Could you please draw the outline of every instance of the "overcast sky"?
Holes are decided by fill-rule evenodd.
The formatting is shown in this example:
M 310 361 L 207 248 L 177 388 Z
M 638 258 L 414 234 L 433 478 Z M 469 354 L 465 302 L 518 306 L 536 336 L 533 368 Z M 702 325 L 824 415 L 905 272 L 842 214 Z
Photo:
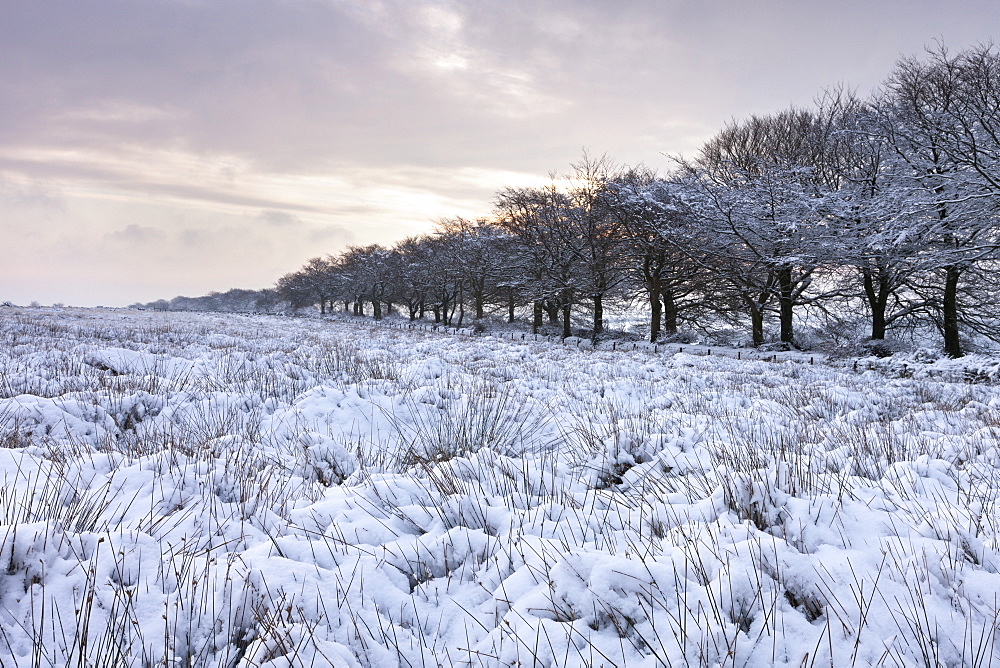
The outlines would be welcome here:
M 116 305 L 241 287 L 264 288 L 313 257 L 338 252 L 350 244 L 391 243 L 431 229 L 435 218 L 488 215 L 492 194 L 502 186 L 538 184 L 551 171 L 566 171 L 585 148 L 624 163 L 668 167 L 667 154 L 691 154 L 729 119 L 810 103 L 822 89 L 843 82 L 866 94 L 882 81 L 901 55 L 917 54 L 940 39 L 954 51 L 990 40 L 1000 23 L 1000 3 L 904 0 L 855 2 L 717 0 L 645 2 L 508 0 L 423 2 L 416 0 L 1 0 L 0 5 L 0 301 Z

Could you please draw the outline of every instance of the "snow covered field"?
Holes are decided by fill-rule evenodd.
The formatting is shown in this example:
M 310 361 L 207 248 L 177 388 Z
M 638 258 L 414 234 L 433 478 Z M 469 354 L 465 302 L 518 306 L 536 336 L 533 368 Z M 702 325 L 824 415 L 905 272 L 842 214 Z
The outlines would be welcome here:
M 1000 507 L 1000 387 L 788 362 L 604 351 L 294 319 L 111 311 L 3 308 L 0 316 L 0 666 L 702 666 L 1000 665 Z

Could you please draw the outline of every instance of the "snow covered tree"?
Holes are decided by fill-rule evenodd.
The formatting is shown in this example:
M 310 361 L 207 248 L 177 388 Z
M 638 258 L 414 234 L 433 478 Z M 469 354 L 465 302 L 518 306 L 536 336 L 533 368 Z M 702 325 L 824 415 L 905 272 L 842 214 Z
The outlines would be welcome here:
M 763 344 L 764 314 L 772 302 L 777 304 L 781 342 L 794 344 L 793 308 L 817 298 L 806 293 L 831 239 L 829 203 L 817 169 L 829 130 L 817 115 L 807 110 L 792 109 L 769 116 L 731 123 L 704 146 L 696 162 L 685 164 L 687 175 L 685 190 L 687 203 L 700 222 L 707 264 L 734 292 L 750 316 L 753 345 Z
M 473 220 L 457 217 L 436 221 L 436 235 L 443 243 L 442 249 L 447 263 L 457 275 L 460 282 L 461 299 L 468 301 L 473 308 L 475 320 L 485 318 L 485 306 L 493 297 L 506 274 L 509 239 L 500 229 L 485 219 Z
M 827 92 L 821 101 L 821 113 L 831 118 L 835 127 L 825 162 L 826 182 L 832 195 L 831 214 L 837 218 L 840 236 L 832 241 L 828 261 L 837 268 L 848 268 L 845 293 L 860 296 L 867 308 L 870 320 L 870 340 L 883 340 L 889 327 L 911 319 L 927 307 L 928 303 L 913 290 L 911 285 L 920 272 L 916 260 L 922 243 L 900 219 L 899 212 L 905 208 L 900 191 L 895 185 L 892 167 L 892 151 L 879 132 L 879 120 L 884 113 L 875 102 L 866 102 L 841 89 Z
M 604 312 L 605 300 L 619 289 L 625 281 L 626 273 L 624 269 L 626 246 L 618 228 L 618 221 L 611 207 L 612 201 L 609 197 L 609 185 L 615 168 L 609 157 L 592 158 L 585 151 L 580 161 L 572 166 L 573 171 L 567 178 L 569 184 L 568 192 L 571 199 L 566 224 L 573 225 L 579 256 L 580 291 L 592 301 L 592 337 L 596 341 L 604 331 Z
M 394 280 L 396 299 L 407 307 L 408 315 L 411 321 L 424 316 L 429 299 L 428 295 L 431 288 L 429 276 L 431 271 L 430 263 L 431 257 L 427 247 L 428 236 L 414 236 L 402 240 L 392 250 L 394 258 L 391 264 L 394 270 Z
M 372 302 L 373 316 L 377 321 L 383 318 L 383 304 L 391 304 L 390 297 L 393 284 L 391 269 L 391 252 L 381 245 L 374 244 L 364 247 L 351 246 L 340 256 L 337 265 L 337 272 L 340 276 L 343 295 L 354 302 L 354 315 L 364 315 L 364 301 Z
M 522 292 L 534 305 L 533 327 L 536 332 L 541 323 L 545 301 L 561 311 L 564 337 L 571 336 L 571 311 L 579 297 L 582 253 L 576 227 L 570 218 L 576 214 L 571 198 L 553 183 L 543 188 L 507 188 L 500 191 L 495 198 L 495 225 L 516 239 L 520 266 L 524 268 L 519 287 Z
M 958 301 L 966 280 L 990 278 L 982 269 L 997 263 L 1000 240 L 997 223 L 1000 204 L 1000 62 L 991 46 L 952 55 L 943 47 L 929 52 L 927 60 L 907 58 L 900 61 L 886 83 L 881 130 L 884 138 L 893 151 L 896 185 L 907 205 L 900 211 L 900 225 L 924 242 L 918 261 L 923 268 L 940 277 L 937 324 L 942 334 L 946 355 L 959 358 L 964 353 L 961 337 L 963 305 Z M 995 312 L 997 305 L 995 298 L 983 306 Z
M 300 308 L 305 306 L 320 305 L 321 315 L 326 313 L 327 304 L 331 305 L 338 290 L 337 278 L 336 259 L 329 256 L 325 258 L 318 257 L 312 258 L 299 270 L 281 277 L 277 283 L 276 289 L 283 298 L 289 301 L 293 308 Z
M 692 237 L 689 227 L 693 220 L 685 205 L 677 196 L 668 180 L 658 178 L 651 170 L 640 167 L 623 170 L 610 179 L 603 195 L 608 212 L 615 224 L 616 235 L 621 239 L 623 266 L 633 285 L 643 292 L 650 309 L 649 341 L 658 341 L 662 327 L 667 335 L 677 334 L 679 319 L 683 313 L 701 302 L 704 295 L 704 284 L 697 280 L 705 274 L 694 256 L 698 251 L 685 242 Z

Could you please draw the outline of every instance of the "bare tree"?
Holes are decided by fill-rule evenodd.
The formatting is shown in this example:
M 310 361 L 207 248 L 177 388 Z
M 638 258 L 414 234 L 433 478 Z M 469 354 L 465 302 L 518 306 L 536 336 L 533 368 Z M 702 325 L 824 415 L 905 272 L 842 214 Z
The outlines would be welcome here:
M 372 305 L 374 319 L 379 320 L 384 316 L 383 305 L 391 303 L 388 299 L 392 288 L 391 251 L 376 243 L 365 247 L 350 247 L 341 255 L 337 264 L 337 270 L 341 277 L 341 286 L 345 295 L 354 302 L 354 315 L 364 315 L 364 303 L 368 300 Z
M 524 272 L 520 286 L 521 291 L 534 305 L 534 331 L 540 326 L 545 301 L 562 311 L 563 337 L 571 336 L 571 311 L 579 296 L 582 252 L 579 247 L 580 242 L 571 218 L 575 213 L 571 198 L 553 183 L 544 188 L 507 188 L 500 191 L 495 200 L 495 225 L 518 241 L 517 249 Z
M 899 212 L 905 208 L 893 177 L 891 151 L 878 129 L 884 112 L 877 101 L 864 101 L 841 88 L 826 92 L 820 101 L 820 114 L 830 118 L 833 127 L 824 163 L 825 181 L 831 194 L 830 214 L 838 219 L 840 236 L 831 241 L 824 260 L 836 270 L 849 268 L 845 276 L 845 293 L 848 298 L 859 297 L 867 308 L 870 321 L 870 340 L 883 340 L 889 328 L 912 319 L 929 305 L 910 286 L 920 271 L 916 261 L 922 241 L 904 226 L 900 226 Z
M 765 310 L 774 302 L 778 310 L 781 342 L 794 345 L 794 306 L 811 303 L 822 296 L 807 293 L 835 233 L 829 228 L 832 222 L 822 166 L 830 129 L 826 120 L 807 110 L 792 109 L 769 116 L 753 116 L 744 122 L 732 122 L 704 146 L 696 162 L 683 164 L 688 174 L 686 193 L 693 212 L 700 218 L 708 266 L 734 290 L 750 316 L 753 345 L 762 343 Z
M 331 307 L 336 291 L 336 273 L 334 268 L 335 260 L 329 256 L 325 258 L 316 257 L 309 260 L 303 268 L 280 278 L 276 288 L 281 295 L 290 302 L 293 308 L 298 308 L 319 304 L 322 315 L 326 313 L 328 303 Z
M 498 291 L 509 268 L 508 255 L 510 251 L 507 234 L 486 219 L 472 220 L 457 217 L 436 221 L 437 237 L 443 242 L 442 247 L 447 262 L 459 279 L 463 303 L 466 299 L 473 308 L 475 320 L 484 318 L 486 305 Z
M 899 226 L 920 237 L 924 244 L 919 257 L 920 266 L 941 277 L 938 325 L 943 336 L 945 353 L 953 357 L 962 357 L 960 294 L 967 276 L 984 276 L 977 268 L 997 261 L 1000 244 L 997 225 L 998 203 L 1000 199 L 1000 83 L 998 58 L 991 46 L 953 55 L 941 47 L 928 53 L 926 61 L 908 57 L 900 61 L 886 83 L 881 132 L 894 153 L 896 185 L 906 203 L 900 214 Z
M 604 331 L 604 314 L 605 300 L 621 288 L 626 278 L 626 273 L 624 269 L 626 246 L 618 228 L 618 220 L 611 208 L 612 200 L 608 197 L 610 184 L 615 166 L 606 155 L 596 159 L 584 152 L 580 161 L 572 166 L 573 171 L 568 177 L 568 192 L 571 198 L 566 223 L 574 228 L 572 233 L 576 241 L 575 247 L 579 254 L 580 291 L 592 301 L 592 338 L 596 341 Z
M 684 203 L 673 190 L 670 181 L 658 178 L 650 169 L 639 167 L 624 170 L 609 181 L 604 195 L 608 211 L 615 223 L 615 232 L 623 244 L 622 256 L 626 273 L 644 294 L 650 309 L 649 339 L 652 343 L 658 340 L 662 327 L 667 335 L 676 335 L 680 316 L 703 301 L 706 286 L 697 279 L 706 275 L 697 259 L 698 249 L 686 242 L 694 237 L 690 228 L 695 220 Z

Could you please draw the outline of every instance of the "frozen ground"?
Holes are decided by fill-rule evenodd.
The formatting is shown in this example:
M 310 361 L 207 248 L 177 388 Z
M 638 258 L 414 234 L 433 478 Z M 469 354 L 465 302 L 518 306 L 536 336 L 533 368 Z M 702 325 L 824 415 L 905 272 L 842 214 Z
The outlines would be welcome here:
M 707 666 L 1000 665 L 997 604 L 1000 593 L 1000 387 L 989 382 L 949 382 L 911 366 L 905 373 L 713 357 L 606 351 L 291 319 L 104 311 L 3 308 L 0 322 L 0 666 Z

